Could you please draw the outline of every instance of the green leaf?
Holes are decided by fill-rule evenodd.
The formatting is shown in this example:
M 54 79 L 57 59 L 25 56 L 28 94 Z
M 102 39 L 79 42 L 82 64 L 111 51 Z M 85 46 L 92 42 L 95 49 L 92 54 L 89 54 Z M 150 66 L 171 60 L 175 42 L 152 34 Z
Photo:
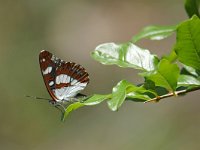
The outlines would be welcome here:
M 164 56 L 163 58 L 169 60 L 170 62 L 174 62 L 177 58 L 177 56 L 174 50 L 172 50 L 168 56 Z
M 184 65 L 184 68 L 188 73 L 197 77 L 200 75 L 200 72 L 193 68 L 188 66 Z
M 121 106 L 124 101 L 126 97 L 126 95 L 127 91 L 126 93 L 127 88 L 133 86 L 133 85 L 128 82 L 129 81 L 123 80 L 119 82 L 113 89 L 112 94 L 112 98 L 106 102 L 108 102 L 108 104 L 109 108 L 113 111 L 115 111 Z
M 134 43 L 142 39 L 147 38 L 151 40 L 161 40 L 168 37 L 169 36 L 173 33 L 175 32 L 176 28 L 176 26 L 150 26 L 146 27 L 138 34 L 133 37 L 131 41 Z
M 142 86 L 147 90 L 151 92 L 147 92 L 151 94 L 150 95 L 148 94 L 150 97 L 154 97 L 158 96 L 158 94 L 156 90 L 157 88 L 155 85 L 155 83 L 153 81 L 149 80 L 146 78 L 145 77 L 145 82 Z
M 196 15 L 200 17 L 199 10 L 199 6 L 200 0 L 185 0 L 185 9 L 189 17 L 191 17 L 196 14 Z
M 62 120 L 64 121 L 67 116 L 73 111 L 83 106 L 84 106 L 84 104 L 80 102 L 76 102 L 71 104 L 65 109 L 65 112 L 64 112 Z
M 106 44 L 102 44 L 96 47 L 95 51 L 92 52 L 91 56 L 96 60 L 103 64 L 107 65 L 111 65 L 115 64 L 121 67 L 129 68 L 133 68 L 142 70 L 147 71 L 154 70 L 158 62 L 158 58 L 154 55 L 150 54 L 151 53 L 147 50 L 142 49 L 135 45 L 131 43 L 122 44 L 108 43 L 104 43 Z
M 175 51 L 178 57 L 179 61 L 188 66 L 190 66 L 194 68 L 195 69 L 200 70 L 200 20 L 197 16 L 193 16 L 191 19 L 184 22 L 179 25 L 177 29 L 177 41 L 175 47 Z
M 149 81 L 146 77 L 145 79 L 145 83 L 143 85 L 144 88 L 150 90 L 155 90 L 156 87 L 154 82 L 150 80 Z
M 107 99 L 111 98 L 111 94 L 105 95 L 95 94 L 89 98 L 85 101 L 82 103 L 85 105 L 96 105 L 102 102 Z
M 129 100 L 130 98 L 131 101 L 142 102 L 146 101 L 151 99 L 147 94 L 135 92 L 130 92 L 132 93 L 128 93 L 126 96 L 126 99 Z
M 141 75 L 145 76 L 148 80 L 152 80 L 155 84 L 156 86 L 160 86 L 165 88 L 169 91 L 175 91 L 177 86 L 177 82 L 179 74 L 179 67 L 175 64 L 170 63 L 168 60 L 164 59 L 162 59 L 158 65 L 158 69 L 154 71 L 151 72 L 147 72 Z
M 180 75 L 178 79 L 178 86 L 192 86 L 190 85 L 196 86 L 200 86 L 200 81 L 196 78 L 192 76 L 188 75 Z

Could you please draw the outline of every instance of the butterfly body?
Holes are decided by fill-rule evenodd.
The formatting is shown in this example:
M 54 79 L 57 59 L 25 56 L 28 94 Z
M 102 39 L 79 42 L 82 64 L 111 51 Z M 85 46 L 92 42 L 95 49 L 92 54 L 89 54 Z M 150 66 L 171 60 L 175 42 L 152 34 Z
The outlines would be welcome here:
M 41 72 L 47 89 L 51 97 L 53 102 L 64 102 L 73 100 L 76 95 L 86 87 L 89 82 L 89 76 L 85 69 L 80 65 L 72 62 L 66 62 L 58 58 L 54 55 L 46 50 L 42 50 L 39 55 L 39 60 Z

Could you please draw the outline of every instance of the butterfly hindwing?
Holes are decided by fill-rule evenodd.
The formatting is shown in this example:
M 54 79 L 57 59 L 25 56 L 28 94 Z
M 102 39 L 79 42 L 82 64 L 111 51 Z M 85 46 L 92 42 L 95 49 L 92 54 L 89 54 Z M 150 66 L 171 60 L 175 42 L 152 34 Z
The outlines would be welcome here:
M 70 98 L 71 97 L 73 97 L 86 87 L 89 81 L 88 73 L 86 72 L 84 68 L 83 69 L 80 65 L 70 62 L 66 62 L 68 63 L 63 63 L 56 71 L 56 76 L 55 83 L 56 81 L 55 95 L 61 99 L 66 100 Z
M 85 69 L 81 66 L 75 63 L 71 62 L 66 62 L 58 58 L 49 52 L 44 50 L 40 52 L 39 58 L 40 66 L 44 81 L 48 91 L 52 98 L 56 101 L 68 101 L 69 99 L 73 97 L 86 87 L 89 81 L 89 76 Z

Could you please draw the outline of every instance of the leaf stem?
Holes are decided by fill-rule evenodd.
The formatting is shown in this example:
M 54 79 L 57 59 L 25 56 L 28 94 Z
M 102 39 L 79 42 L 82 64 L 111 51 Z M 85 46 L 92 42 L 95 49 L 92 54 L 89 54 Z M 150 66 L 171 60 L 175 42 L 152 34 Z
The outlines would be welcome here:
M 200 87 L 195 87 L 193 88 L 188 89 L 172 92 L 164 95 L 158 96 L 156 97 L 146 101 L 143 103 L 154 102 L 158 102 L 162 99 L 174 96 L 176 96 L 184 94 L 195 91 L 200 90 Z

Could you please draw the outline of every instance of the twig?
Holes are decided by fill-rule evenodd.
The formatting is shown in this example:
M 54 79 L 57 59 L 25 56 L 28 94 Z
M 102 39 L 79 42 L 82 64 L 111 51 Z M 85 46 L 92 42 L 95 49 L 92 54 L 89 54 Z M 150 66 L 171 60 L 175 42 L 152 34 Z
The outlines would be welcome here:
M 158 96 L 149 100 L 148 100 L 143 103 L 154 102 L 158 102 L 162 99 L 169 97 L 176 96 L 188 93 L 194 91 L 200 90 L 200 87 L 194 87 L 194 88 L 182 90 L 169 93 L 164 95 Z

